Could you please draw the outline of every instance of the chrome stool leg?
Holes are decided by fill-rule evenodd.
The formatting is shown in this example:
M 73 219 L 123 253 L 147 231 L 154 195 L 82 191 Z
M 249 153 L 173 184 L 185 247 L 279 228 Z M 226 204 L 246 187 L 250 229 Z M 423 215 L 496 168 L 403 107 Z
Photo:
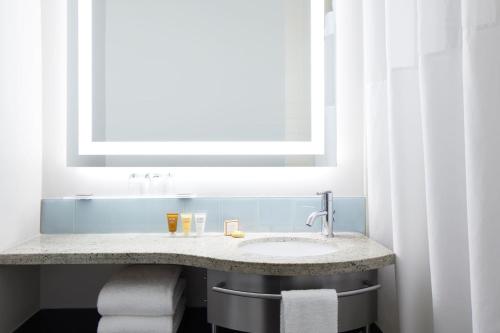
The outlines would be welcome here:
M 214 324 L 212 324 L 211 327 L 211 332 L 213 333 L 217 333 L 217 326 Z
M 370 333 L 371 329 L 370 330 L 370 325 L 367 325 L 365 328 L 365 333 Z

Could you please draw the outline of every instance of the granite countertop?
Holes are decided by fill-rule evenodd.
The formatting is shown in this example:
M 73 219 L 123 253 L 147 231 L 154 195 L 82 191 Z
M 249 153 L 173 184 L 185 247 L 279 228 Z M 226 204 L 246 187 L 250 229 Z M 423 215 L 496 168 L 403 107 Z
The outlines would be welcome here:
M 364 271 L 381 268 L 395 263 L 395 256 L 393 252 L 376 242 L 360 234 L 354 233 L 337 233 L 334 239 L 328 239 L 318 234 L 292 233 L 257 233 L 249 234 L 244 238 L 238 239 L 209 233 L 201 237 L 185 237 L 178 235 L 173 237 L 167 234 L 87 234 L 41 235 L 0 253 L 0 265 L 88 264 L 176 264 L 224 271 L 270 275 L 321 275 Z M 335 252 L 318 256 L 300 257 L 278 257 L 247 254 L 239 248 L 241 242 L 270 237 L 283 237 L 288 239 L 305 238 L 315 241 L 333 244 L 339 249 Z

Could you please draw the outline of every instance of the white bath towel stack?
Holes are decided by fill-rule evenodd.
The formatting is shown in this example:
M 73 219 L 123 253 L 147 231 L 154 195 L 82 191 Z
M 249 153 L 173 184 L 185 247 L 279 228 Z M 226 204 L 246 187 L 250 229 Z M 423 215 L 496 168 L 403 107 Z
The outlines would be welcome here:
M 99 322 L 98 333 L 175 333 L 181 322 L 185 307 L 185 299 L 183 295 L 185 287 L 185 281 L 180 279 L 181 267 L 172 265 L 134 265 L 126 268 L 113 275 L 100 292 L 97 305 L 98 311 L 102 316 Z

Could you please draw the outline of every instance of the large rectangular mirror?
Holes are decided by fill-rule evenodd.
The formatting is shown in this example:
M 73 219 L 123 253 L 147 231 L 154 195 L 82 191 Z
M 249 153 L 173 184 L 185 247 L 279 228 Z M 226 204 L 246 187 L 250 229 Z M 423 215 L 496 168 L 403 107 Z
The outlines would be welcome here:
M 141 165 L 145 166 L 214 165 L 322 165 L 335 163 L 334 102 L 328 102 L 328 96 L 333 94 L 333 49 L 328 52 L 329 37 L 333 36 L 332 22 L 328 21 L 330 10 L 322 0 L 71 0 L 68 15 L 69 55 L 69 89 L 73 88 L 77 98 L 69 108 L 68 139 L 68 163 L 79 165 Z M 325 94 L 325 84 L 330 91 Z

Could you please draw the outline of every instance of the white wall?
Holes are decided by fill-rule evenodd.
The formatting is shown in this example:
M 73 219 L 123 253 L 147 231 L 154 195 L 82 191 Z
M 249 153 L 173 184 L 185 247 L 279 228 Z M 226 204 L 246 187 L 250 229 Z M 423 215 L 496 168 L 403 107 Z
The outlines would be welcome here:
M 128 194 L 128 177 L 131 172 L 157 171 L 164 173 L 171 171 L 176 175 L 177 191 L 182 192 L 193 192 L 202 195 L 308 195 L 324 189 L 333 189 L 337 196 L 364 196 L 363 117 L 362 101 L 356 96 L 362 88 L 362 62 L 360 45 L 354 45 L 347 39 L 339 38 L 338 43 L 338 119 L 338 166 L 321 168 L 143 168 L 83 168 L 66 166 L 66 111 L 67 107 L 66 84 L 67 43 L 66 26 L 66 2 L 58 0 L 42 0 L 43 7 L 44 87 L 43 125 L 45 129 L 43 140 L 43 197 L 67 196 L 82 193 L 91 193 L 101 195 Z M 342 15 L 342 6 L 339 6 L 338 15 Z
M 39 230 L 41 187 L 41 76 L 40 23 L 40 3 L 36 0 L 0 0 L 0 176 L 0 251 L 38 234 Z M 39 267 L 0 267 L 0 332 L 10 332 L 39 309 Z

